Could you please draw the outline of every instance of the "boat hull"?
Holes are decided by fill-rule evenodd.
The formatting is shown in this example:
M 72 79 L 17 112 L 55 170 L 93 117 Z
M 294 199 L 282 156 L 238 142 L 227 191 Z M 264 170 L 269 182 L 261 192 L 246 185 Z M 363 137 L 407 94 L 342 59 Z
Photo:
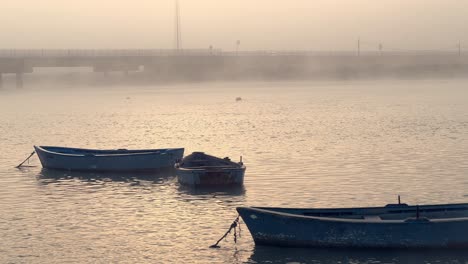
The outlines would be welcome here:
M 184 148 L 166 149 L 159 149 L 132 151 L 124 150 L 111 150 L 107 151 L 83 149 L 52 147 L 34 147 L 43 167 L 49 169 L 54 169 L 80 171 L 113 171 L 117 172 L 122 171 L 152 171 L 167 168 L 173 168 L 174 164 L 183 157 Z
M 256 208 L 239 207 L 237 210 L 246 224 L 256 244 L 287 247 L 344 247 L 367 248 L 468 248 L 468 218 L 438 219 L 428 220 L 427 218 L 400 220 L 377 220 L 333 218 L 306 216 L 273 211 Z
M 242 185 L 244 180 L 244 176 L 246 168 L 242 167 L 240 168 L 225 168 L 212 170 L 198 169 L 192 169 L 176 168 L 176 173 L 179 183 L 184 185 L 201 186 L 224 185 Z

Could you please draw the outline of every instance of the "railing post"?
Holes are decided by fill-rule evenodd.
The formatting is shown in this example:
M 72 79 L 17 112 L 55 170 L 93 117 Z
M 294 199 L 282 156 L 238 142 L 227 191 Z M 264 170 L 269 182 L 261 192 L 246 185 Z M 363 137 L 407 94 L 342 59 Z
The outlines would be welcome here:
M 16 75 L 16 87 L 19 88 L 23 88 L 23 72 L 17 72 Z

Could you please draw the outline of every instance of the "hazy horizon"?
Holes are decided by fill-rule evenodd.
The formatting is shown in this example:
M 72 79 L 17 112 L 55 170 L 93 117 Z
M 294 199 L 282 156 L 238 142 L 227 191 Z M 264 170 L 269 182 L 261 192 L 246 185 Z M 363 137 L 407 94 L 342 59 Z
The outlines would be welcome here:
M 426 1 L 419 0 L 408 2 L 400 0 L 390 1 L 353 0 L 341 1 L 311 1 L 301 0 L 272 2 L 264 0 L 250 1 L 180 0 L 180 5 L 182 36 L 182 47 L 186 49 L 212 47 L 227 50 L 234 50 L 238 39 L 241 43 L 240 50 L 354 50 L 359 36 L 362 42 L 361 50 L 376 50 L 379 43 L 383 44 L 384 50 L 415 49 L 456 50 L 459 40 L 467 49 L 468 33 L 464 31 L 468 21 L 468 3 L 453 0 L 441 1 L 430 0 Z M 117 1 L 102 0 L 97 3 L 90 0 L 75 2 L 52 0 L 33 2 L 25 0 L 3 2 L 0 21 L 0 29 L 2 33 L 2 42 L 0 48 L 156 48 L 166 49 L 174 47 L 174 1 L 125 0 Z

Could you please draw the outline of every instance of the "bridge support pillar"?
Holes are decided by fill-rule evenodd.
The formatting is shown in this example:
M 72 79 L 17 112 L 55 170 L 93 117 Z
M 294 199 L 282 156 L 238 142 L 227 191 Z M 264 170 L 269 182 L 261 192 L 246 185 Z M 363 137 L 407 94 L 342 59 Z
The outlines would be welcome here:
M 23 73 L 21 72 L 17 72 L 16 75 L 16 87 L 19 88 L 23 88 Z
M 3 76 L 1 72 L 0 73 L 0 90 L 3 86 Z

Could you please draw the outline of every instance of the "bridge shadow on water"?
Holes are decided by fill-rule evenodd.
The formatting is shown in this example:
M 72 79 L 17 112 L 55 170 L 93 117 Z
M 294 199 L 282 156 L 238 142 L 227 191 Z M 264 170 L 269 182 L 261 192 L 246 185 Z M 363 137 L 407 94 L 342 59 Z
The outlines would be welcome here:
M 468 251 L 455 249 L 451 250 L 447 249 L 432 250 L 418 249 L 342 249 L 320 248 L 313 249 L 303 248 L 285 248 L 261 246 L 255 246 L 252 254 L 246 263 L 328 263 L 332 264 L 339 263 L 395 263 L 399 264 L 408 263 L 459 263 L 461 264 L 468 263 Z
M 57 170 L 47 169 L 43 168 L 37 176 L 38 181 L 42 184 L 46 185 L 48 184 L 66 180 L 78 180 L 84 182 L 94 182 L 98 181 L 109 182 L 123 182 L 128 183 L 131 185 L 139 185 L 141 181 L 159 184 L 163 184 L 170 181 L 175 178 L 175 173 L 174 169 L 170 169 L 151 172 L 91 172 L 79 171 Z

